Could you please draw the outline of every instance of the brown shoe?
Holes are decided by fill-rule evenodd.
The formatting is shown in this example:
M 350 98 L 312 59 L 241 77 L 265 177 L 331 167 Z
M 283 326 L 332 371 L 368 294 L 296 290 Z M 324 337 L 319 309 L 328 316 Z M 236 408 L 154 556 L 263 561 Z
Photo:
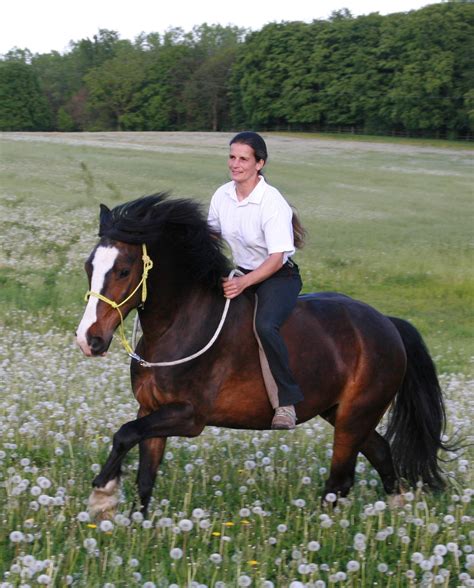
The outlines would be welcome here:
M 296 425 L 296 417 L 294 405 L 290 405 L 276 408 L 275 411 L 271 426 L 272 429 L 281 430 L 288 430 L 295 429 Z

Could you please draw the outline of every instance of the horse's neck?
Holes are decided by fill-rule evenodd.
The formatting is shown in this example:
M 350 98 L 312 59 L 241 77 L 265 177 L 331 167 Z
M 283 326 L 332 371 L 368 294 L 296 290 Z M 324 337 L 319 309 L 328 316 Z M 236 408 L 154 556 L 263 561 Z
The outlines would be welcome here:
M 212 326 L 219 321 L 225 302 L 225 298 L 211 291 L 199 288 L 195 288 L 187 292 L 157 292 L 147 302 L 145 310 L 141 314 L 142 329 L 147 345 L 160 343 L 173 346 L 183 344 L 187 341 L 191 341 L 197 338 L 201 339 L 203 334 L 211 331 Z

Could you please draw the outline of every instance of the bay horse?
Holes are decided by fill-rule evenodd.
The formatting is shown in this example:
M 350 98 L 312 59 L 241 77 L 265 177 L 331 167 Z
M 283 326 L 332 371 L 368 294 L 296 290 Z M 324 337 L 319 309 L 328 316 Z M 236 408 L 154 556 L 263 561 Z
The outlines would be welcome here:
M 204 352 L 222 316 L 226 302 L 220 285 L 231 269 L 220 236 L 210 229 L 199 203 L 188 199 L 172 199 L 162 193 L 140 198 L 110 209 L 101 204 L 99 241 L 84 265 L 89 279 L 88 302 L 77 332 L 77 342 L 86 356 L 105 355 L 116 330 L 130 311 L 137 307 L 143 332 L 131 361 L 131 383 L 139 408 L 137 418 L 123 425 L 114 436 L 110 455 L 94 482 L 89 506 L 92 513 L 103 517 L 116 503 L 122 461 L 130 449 L 139 444 L 138 493 L 142 510 L 146 513 L 168 436 L 198 436 L 207 425 L 244 429 L 270 429 L 273 413 L 264 382 L 253 325 L 253 296 L 245 292 L 230 302 L 226 319 L 215 343 Z M 334 426 L 333 455 L 324 493 L 345 497 L 353 485 L 357 455 L 362 452 L 378 473 L 389 496 L 400 492 L 400 481 L 413 486 L 420 482 L 431 488 L 442 488 L 444 481 L 437 453 L 446 448 L 442 440 L 445 423 L 444 405 L 435 367 L 419 332 L 406 320 L 385 316 L 367 304 L 338 293 L 301 294 L 296 309 L 281 329 L 289 351 L 290 367 L 305 396 L 296 406 L 298 425 L 319 415 Z M 384 436 L 375 430 L 390 405 L 390 418 Z M 174 361 L 191 354 L 194 359 L 180 363 Z

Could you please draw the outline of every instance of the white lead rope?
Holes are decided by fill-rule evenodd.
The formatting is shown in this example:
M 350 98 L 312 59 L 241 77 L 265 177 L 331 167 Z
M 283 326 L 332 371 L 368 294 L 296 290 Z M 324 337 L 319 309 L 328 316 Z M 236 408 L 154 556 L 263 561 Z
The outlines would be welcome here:
M 225 304 L 222 316 L 218 326 L 212 338 L 202 349 L 191 355 L 177 360 L 165 362 L 149 362 L 140 357 L 139 355 L 134 352 L 129 354 L 129 356 L 139 362 L 142 367 L 165 367 L 177 365 L 193 360 L 203 354 L 213 345 L 220 334 L 226 319 L 231 299 L 227 298 Z M 137 334 L 139 329 L 138 325 L 140 324 L 138 314 L 137 314 L 135 318 L 132 337 L 132 344 L 135 350 L 137 342 Z M 229 274 L 228 279 L 231 279 L 235 274 L 242 275 L 241 271 L 234 269 Z

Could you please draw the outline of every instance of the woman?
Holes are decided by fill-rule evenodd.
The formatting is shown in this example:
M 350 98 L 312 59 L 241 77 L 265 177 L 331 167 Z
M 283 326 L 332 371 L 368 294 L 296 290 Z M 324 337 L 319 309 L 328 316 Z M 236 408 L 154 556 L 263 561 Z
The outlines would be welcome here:
M 211 227 L 220 233 L 231 249 L 234 261 L 244 275 L 223 280 L 224 295 L 231 300 L 250 287 L 257 295 L 256 330 L 267 357 L 271 372 L 278 388 L 279 407 L 275 411 L 272 429 L 294 429 L 296 424 L 294 404 L 302 400 L 303 396 L 290 371 L 287 349 L 279 330 L 295 306 L 302 284 L 298 267 L 290 258 L 295 252 L 295 232 L 298 242 L 304 233 L 291 208 L 277 189 L 266 183 L 261 171 L 268 157 L 266 145 L 262 137 L 255 132 L 241 132 L 231 140 L 228 164 L 231 181 L 218 188 L 211 200 L 208 219 Z

